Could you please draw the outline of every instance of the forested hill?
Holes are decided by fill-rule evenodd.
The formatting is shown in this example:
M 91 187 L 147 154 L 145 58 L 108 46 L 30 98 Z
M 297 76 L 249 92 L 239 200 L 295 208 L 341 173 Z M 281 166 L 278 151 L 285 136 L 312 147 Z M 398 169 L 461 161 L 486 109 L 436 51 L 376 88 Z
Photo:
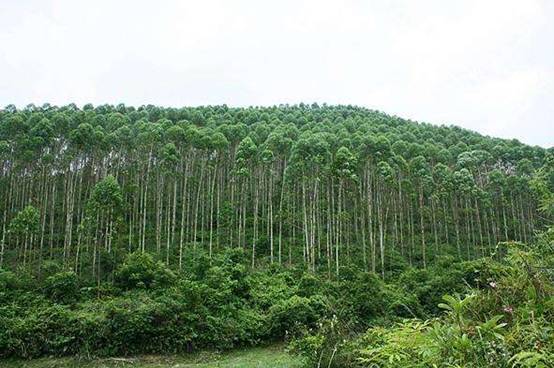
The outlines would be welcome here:
M 537 203 L 529 184 L 533 171 L 542 165 L 548 150 L 509 140 L 486 137 L 464 129 L 413 122 L 360 107 L 299 104 L 293 106 L 234 108 L 223 106 L 174 108 L 113 106 L 29 106 L 21 111 L 10 105 L 0 111 L 0 267 L 9 268 L 24 266 L 39 271 L 45 261 L 54 258 L 78 273 L 102 280 L 126 253 L 138 250 L 150 252 L 176 270 L 184 268 L 187 254 L 205 252 L 207 257 L 228 247 L 244 247 L 254 267 L 271 263 L 299 265 L 331 274 L 340 273 L 343 265 L 368 269 L 385 275 L 398 260 L 426 268 L 438 254 L 450 254 L 465 260 L 491 254 L 499 242 L 514 240 L 528 242 L 546 220 L 537 214 Z

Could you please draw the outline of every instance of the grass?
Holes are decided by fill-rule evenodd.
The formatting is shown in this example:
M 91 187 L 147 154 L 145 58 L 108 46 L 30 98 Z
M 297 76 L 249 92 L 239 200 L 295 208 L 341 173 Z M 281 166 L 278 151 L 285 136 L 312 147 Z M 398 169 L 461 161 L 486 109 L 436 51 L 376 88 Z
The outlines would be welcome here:
M 0 361 L 0 367 L 5 368 L 119 368 L 129 368 L 133 367 L 144 368 L 241 368 L 301 368 L 301 360 L 286 353 L 281 345 L 265 347 L 259 347 L 222 353 L 214 352 L 203 352 L 179 356 L 142 356 L 130 358 L 112 358 L 92 360 L 81 360 L 74 358 L 45 358 L 30 360 L 16 360 Z

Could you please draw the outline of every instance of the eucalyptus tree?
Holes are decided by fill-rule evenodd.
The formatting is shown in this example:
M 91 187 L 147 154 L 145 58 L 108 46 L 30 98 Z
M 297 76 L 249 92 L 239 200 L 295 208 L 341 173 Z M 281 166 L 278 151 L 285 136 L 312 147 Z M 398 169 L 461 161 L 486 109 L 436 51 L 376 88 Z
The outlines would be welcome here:
M 502 228 L 503 237 L 504 241 L 508 241 L 509 239 L 508 231 L 507 214 L 506 215 L 507 200 L 504 193 L 506 189 L 507 182 L 505 173 L 498 169 L 496 169 L 489 172 L 487 188 L 495 203 L 494 209 L 495 219 L 495 225 Z
M 379 238 L 380 262 L 381 273 L 383 278 L 385 277 L 385 241 L 387 222 L 389 214 L 390 206 L 388 203 L 392 198 L 391 192 L 385 188 L 393 188 L 392 184 L 395 175 L 393 170 L 387 161 L 379 161 L 377 165 L 377 176 L 376 185 L 377 194 L 376 201 Z M 375 263 L 375 253 L 372 257 Z
M 356 184 L 358 177 L 356 172 L 357 158 L 347 147 L 341 146 L 336 153 L 332 165 L 333 176 L 338 180 L 338 196 L 337 213 L 338 217 L 337 226 L 337 240 L 335 254 L 336 270 L 337 276 L 339 272 L 339 254 L 341 242 L 343 223 L 347 223 L 348 219 L 347 217 L 348 213 L 344 205 L 344 198 L 348 193 L 349 185 Z M 348 252 L 348 235 L 346 238 L 346 246 Z
M 175 223 L 177 196 L 177 177 L 174 173 L 177 171 L 177 167 L 179 160 L 177 149 L 174 143 L 166 143 L 161 150 L 161 162 L 162 176 L 165 180 L 167 176 L 169 180 L 169 190 L 167 190 L 166 223 L 166 264 L 169 264 L 170 252 L 170 248 L 173 242 Z M 157 244 L 161 243 L 161 231 L 158 229 L 163 226 L 160 225 L 157 229 Z M 158 222 L 159 224 L 162 220 L 161 213 Z
M 474 225 L 472 214 L 473 210 L 470 206 L 471 199 L 475 191 L 475 182 L 473 177 L 469 170 L 465 168 L 461 168 L 463 169 L 455 171 L 453 177 L 456 188 L 458 190 L 460 199 L 457 205 L 457 208 L 462 210 L 463 216 L 464 218 L 466 239 L 465 239 L 467 254 L 467 259 L 471 259 L 471 244 L 476 242 L 475 238 Z
M 391 159 L 391 166 L 396 175 L 394 181 L 397 187 L 397 196 L 395 204 L 396 204 L 394 214 L 395 227 L 398 231 L 398 235 L 396 238 L 396 242 L 400 244 L 400 251 L 402 256 L 405 256 L 406 252 L 405 250 L 406 246 L 405 237 L 405 220 L 406 218 L 404 204 L 406 187 L 409 187 L 409 166 L 407 161 L 401 155 L 394 154 Z
M 150 176 L 152 167 L 155 163 L 154 158 L 154 154 L 161 140 L 162 132 L 160 124 L 151 123 L 145 120 L 141 120 L 136 123 L 138 131 L 137 138 L 140 145 L 139 150 L 142 154 L 139 160 L 141 164 L 139 171 L 137 173 L 139 184 L 141 189 L 140 194 L 140 212 L 142 216 L 139 226 L 139 247 L 143 253 L 146 249 L 146 234 L 148 214 L 148 203 Z
M 302 226 L 304 237 L 303 258 L 305 263 L 313 270 L 315 269 L 315 242 L 317 234 L 317 230 L 315 218 L 316 205 L 320 195 L 320 183 L 323 175 L 328 172 L 331 159 L 330 147 L 325 133 L 317 133 L 313 134 L 306 132 L 301 135 L 293 147 L 290 162 L 290 167 L 289 174 L 296 178 L 302 209 Z M 340 246 L 340 223 L 339 217 L 342 210 L 339 203 L 337 210 L 337 221 L 334 228 L 335 240 L 336 266 L 337 270 L 339 266 L 338 258 L 338 254 Z
M 286 252 L 289 265 L 302 264 L 311 270 L 325 269 L 331 278 L 345 264 L 384 273 L 387 257 L 397 252 L 414 265 L 415 254 L 420 254 L 423 268 L 432 262 L 430 243 L 437 253 L 454 248 L 463 259 L 484 255 L 499 242 L 509 240 L 532 241 L 535 232 L 550 221 L 539 209 L 547 207 L 535 171 L 545 174 L 549 151 L 538 147 L 530 147 L 516 141 L 491 138 L 453 126 L 436 126 L 410 121 L 355 106 L 300 105 L 236 108 L 221 106 L 166 108 L 149 105 L 136 108 L 123 105 L 47 106 L 9 107 L 0 110 L 0 243 L 2 264 L 11 268 L 45 256 L 70 268 L 74 264 L 82 276 L 89 267 L 100 281 L 98 256 L 121 244 L 121 252 L 151 252 L 171 266 L 182 270 L 186 247 L 205 249 L 209 255 L 229 246 L 249 247 L 253 268 L 265 257 L 282 265 Z M 10 224 L 29 203 L 36 207 L 39 215 L 38 230 L 29 241 L 25 257 L 11 252 L 12 241 L 24 242 L 24 236 L 10 232 Z M 123 196 L 111 219 L 110 210 L 93 204 L 96 185 L 112 175 Z
M 257 164 L 258 152 L 258 148 L 250 136 L 246 136 L 240 143 L 237 149 L 235 158 L 236 174 L 239 178 L 240 184 L 240 195 L 239 200 L 241 204 L 239 210 L 237 218 L 238 222 L 237 237 L 237 244 L 246 244 L 246 226 L 247 216 L 246 205 L 248 201 L 247 194 L 249 180 L 252 180 L 252 176 L 256 176 L 255 169 Z M 252 245 L 251 262 L 253 267 L 255 263 L 255 256 L 257 237 L 258 215 L 258 189 L 256 184 L 256 193 L 254 201 L 252 233 Z M 242 243 L 241 243 L 241 237 L 242 235 Z
M 123 193 L 115 177 L 109 175 L 97 183 L 91 192 L 91 196 L 87 202 L 86 215 L 81 229 L 86 232 L 88 240 L 93 243 L 92 253 L 92 267 L 93 277 L 96 275 L 99 284 L 101 279 L 101 259 L 102 247 L 104 252 L 110 254 L 112 251 L 113 240 L 117 237 L 119 228 L 122 220 L 123 202 Z M 75 269 L 80 271 L 80 255 L 81 251 L 78 246 L 75 252 Z
M 424 196 L 425 192 L 424 188 L 426 188 L 431 181 L 431 172 L 430 167 L 425 157 L 421 156 L 417 156 L 410 161 L 410 170 L 412 178 L 417 188 L 417 199 L 419 211 L 420 227 L 420 236 L 423 267 L 426 268 L 427 260 L 426 254 L 425 227 L 426 220 L 425 219 L 425 207 Z
M 372 271 L 376 273 L 376 235 L 374 218 L 379 216 L 379 211 L 375 211 L 380 194 L 376 188 L 377 182 L 377 177 L 376 170 L 379 162 L 385 162 L 392 154 L 390 142 L 387 138 L 381 135 L 374 136 L 373 134 L 369 134 L 362 137 L 358 146 L 360 160 L 363 164 L 361 166 L 362 177 L 360 189 L 365 196 L 364 200 L 366 205 L 366 211 L 368 224 L 367 225 L 371 256 Z
M 11 221 L 9 227 L 9 233 L 13 236 L 16 249 L 17 249 L 18 259 L 21 259 L 24 267 L 28 261 L 29 254 L 33 255 L 35 253 L 32 253 L 35 241 L 35 238 L 38 232 L 40 215 L 38 209 L 31 205 L 29 205 L 17 213 L 17 214 Z M 2 260 L 3 262 L 4 249 L 2 249 Z
M 455 232 L 456 246 L 458 252 L 458 256 L 461 257 L 460 232 L 455 211 L 453 206 L 454 184 L 452 171 L 445 163 L 438 163 L 433 168 L 433 172 L 432 172 L 435 191 L 433 193 L 440 203 L 441 211 L 442 209 L 440 222 L 442 226 L 444 242 L 449 245 L 451 240 L 449 228 L 449 224 L 453 223 Z
M 174 240 L 176 236 L 175 229 L 179 226 L 179 261 L 178 259 L 179 270 L 182 270 L 183 250 L 185 241 L 186 219 L 187 207 L 189 203 L 188 198 L 188 179 L 193 168 L 192 163 L 194 159 L 195 152 L 192 147 L 192 142 L 197 133 L 197 128 L 185 120 L 179 120 L 166 130 L 166 139 L 175 146 L 178 163 L 178 168 L 172 174 L 180 178 L 180 187 L 179 194 L 175 192 L 177 183 L 175 180 L 173 189 L 174 201 L 172 218 L 173 222 L 171 233 Z M 179 213 L 180 219 L 179 225 L 177 225 L 177 203 L 180 199 L 180 209 Z
M 209 217 L 208 221 L 209 227 L 209 255 L 212 256 L 214 231 L 214 223 L 215 219 L 213 211 L 220 212 L 220 198 L 223 187 L 220 180 L 218 180 L 218 172 L 221 178 L 222 177 L 221 168 L 224 164 L 225 153 L 229 145 L 229 142 L 223 133 L 214 131 L 209 138 L 208 150 L 210 151 L 209 156 L 209 164 L 212 174 L 210 178 L 209 193 Z M 217 244 L 219 244 L 219 237 L 217 237 Z
M 279 174 L 280 185 L 278 211 L 278 263 L 282 264 L 283 234 L 284 211 L 285 187 L 285 173 L 287 170 L 288 158 L 295 139 L 298 137 L 298 129 L 292 124 L 283 125 L 277 122 L 276 127 L 269 135 L 266 141 L 267 146 L 274 156 L 276 164 L 278 165 L 277 170 Z
M 554 151 L 550 151 L 545 158 L 545 163 L 536 171 L 530 183 L 532 189 L 537 195 L 539 202 L 539 211 L 546 216 L 550 216 L 550 220 L 553 221 L 554 213 Z

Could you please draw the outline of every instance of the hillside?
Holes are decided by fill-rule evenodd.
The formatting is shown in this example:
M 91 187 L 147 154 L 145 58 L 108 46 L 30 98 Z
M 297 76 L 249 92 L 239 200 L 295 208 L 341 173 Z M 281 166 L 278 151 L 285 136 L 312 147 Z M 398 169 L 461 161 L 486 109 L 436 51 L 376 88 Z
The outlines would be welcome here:
M 0 358 L 72 357 L 91 359 L 90 365 L 104 364 L 103 358 L 152 354 L 185 363 L 199 351 L 220 351 L 283 341 L 299 358 L 262 350 L 231 356 L 228 365 L 277 364 L 314 367 L 549 367 L 554 361 L 554 277 L 554 156 L 552 150 L 485 136 L 452 126 L 438 126 L 410 121 L 358 107 L 303 105 L 237 108 L 222 106 L 179 108 L 108 106 L 29 106 L 21 111 L 9 105 L 0 112 Z M 72 364 L 73 358 L 30 363 Z
M 386 274 L 389 260 L 400 256 L 408 262 L 424 267 L 449 246 L 455 247 L 457 257 L 466 260 L 491 253 L 498 241 L 517 240 L 527 242 L 544 222 L 536 214 L 536 202 L 527 185 L 531 172 L 542 165 L 547 150 L 510 141 L 486 137 L 459 128 L 416 123 L 358 107 L 305 105 L 262 108 L 231 108 L 224 106 L 185 108 L 98 106 L 28 107 L 20 111 L 10 105 L 0 112 L 0 213 L 1 265 L 33 264 L 38 272 L 43 259 L 57 259 L 80 274 L 94 275 L 99 281 L 111 271 L 107 267 L 128 251 L 149 251 L 175 269 L 182 269 L 185 248 L 201 248 L 211 254 L 227 247 L 243 247 L 250 253 L 252 266 L 268 263 L 292 263 L 337 273 L 344 263 Z M 19 212 L 30 204 L 28 215 L 35 223 L 27 230 L 8 232 Z M 112 261 L 102 264 L 101 258 L 108 258 Z

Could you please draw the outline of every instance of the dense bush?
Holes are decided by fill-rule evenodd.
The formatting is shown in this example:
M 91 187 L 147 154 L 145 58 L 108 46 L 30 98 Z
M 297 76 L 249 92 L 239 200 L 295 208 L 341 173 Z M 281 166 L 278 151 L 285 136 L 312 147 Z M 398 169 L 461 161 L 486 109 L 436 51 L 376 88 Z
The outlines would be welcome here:
M 448 273 L 435 270 L 410 270 L 398 278 L 399 287 L 413 290 L 418 299 L 424 303 L 428 313 L 432 310 L 429 303 L 435 301 L 438 293 L 449 289 L 458 290 L 454 281 L 471 277 L 465 284 L 465 295 L 442 296 L 436 306 L 445 312 L 441 317 L 424 320 L 413 318 L 394 322 L 388 321 L 372 326 L 360 335 L 353 335 L 351 327 L 343 325 L 345 321 L 329 320 L 321 322 L 319 329 L 307 331 L 291 344 L 293 350 L 305 356 L 313 366 L 356 367 L 547 367 L 554 367 L 554 284 L 550 269 L 554 264 L 550 247 L 527 248 L 519 244 L 512 244 L 502 263 L 494 262 L 489 259 L 450 265 Z
M 61 272 L 46 278 L 43 289 L 46 296 L 56 303 L 68 304 L 76 301 L 79 297 L 79 288 L 77 276 L 74 272 Z
M 320 297 L 314 297 L 308 298 L 295 295 L 290 298 L 279 301 L 269 309 L 269 313 L 271 324 L 271 333 L 275 336 L 283 336 L 289 333 L 294 333 L 299 327 L 315 327 L 315 324 L 325 315 L 327 310 L 326 301 Z
M 160 262 L 156 262 L 149 253 L 136 252 L 128 255 L 125 261 L 115 273 L 115 284 L 125 289 L 138 288 L 151 288 L 170 285 L 175 280 L 175 276 L 172 271 L 167 268 Z
M 429 315 L 436 315 L 440 310 L 437 305 L 442 301 L 442 297 L 446 294 L 459 292 L 463 292 L 468 286 L 478 288 L 485 288 L 502 274 L 503 265 L 489 258 L 484 258 L 473 261 L 457 262 L 452 257 L 444 257 L 434 265 L 426 269 L 410 269 L 400 274 L 395 283 L 406 292 L 415 296 L 425 312 Z
M 12 290 L 17 289 L 19 284 L 18 277 L 13 272 L 4 270 L 3 271 L 0 267 L 0 293 L 2 292 L 6 292 Z
M 10 293 L 10 298 L 0 298 L 0 355 L 28 357 L 47 355 L 126 355 L 130 354 L 180 352 L 203 348 L 230 348 L 235 346 L 250 345 L 269 340 L 288 338 L 319 329 L 322 322 L 334 317 L 347 321 L 351 327 L 358 325 L 357 329 L 396 310 L 402 315 L 403 305 L 418 311 L 414 297 L 391 285 L 387 285 L 373 274 L 351 270 L 337 281 L 308 271 L 271 266 L 257 271 L 246 266 L 249 260 L 241 249 L 231 249 L 210 259 L 200 252 L 193 253 L 195 266 L 178 275 L 148 254 L 131 253 L 115 272 L 114 282 L 97 285 L 96 280 L 80 279 L 76 273 L 61 270 L 54 264 L 44 270 L 42 279 L 27 282 L 9 272 L 0 272 L 0 293 Z
M 177 275 L 147 254 L 132 253 L 116 271 L 114 282 L 99 284 L 53 266 L 43 272 L 42 279 L 0 270 L 0 355 L 26 357 L 53 355 L 109 356 L 148 353 L 186 352 L 204 348 L 224 349 L 284 338 L 291 341 L 291 350 L 304 355 L 313 366 L 359 367 L 493 366 L 500 367 L 549 365 L 552 359 L 554 308 L 552 277 L 548 270 L 554 265 L 554 257 L 515 244 L 508 247 L 508 254 L 501 262 L 488 259 L 461 263 L 447 257 L 425 270 L 407 269 L 386 284 L 378 275 L 344 268 L 339 280 L 308 271 L 273 266 L 258 270 L 250 268 L 242 250 L 235 248 L 210 259 L 201 253 L 195 253 L 195 267 Z M 443 294 L 471 292 L 469 297 L 443 299 Z

